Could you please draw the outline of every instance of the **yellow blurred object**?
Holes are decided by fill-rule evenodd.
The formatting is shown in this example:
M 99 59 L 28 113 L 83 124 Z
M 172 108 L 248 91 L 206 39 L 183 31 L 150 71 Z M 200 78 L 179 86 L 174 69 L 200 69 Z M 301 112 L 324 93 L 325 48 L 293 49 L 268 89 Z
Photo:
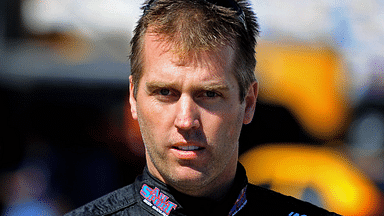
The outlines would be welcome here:
M 345 75 L 345 71 L 341 57 L 334 50 L 329 47 L 321 45 L 285 42 L 283 45 L 276 42 L 260 41 L 257 50 L 258 65 L 255 73 L 260 81 L 260 99 L 268 103 L 282 105 L 288 108 L 295 116 L 303 127 L 312 135 L 320 139 L 331 139 L 343 133 L 348 115 L 348 97 L 346 96 L 348 92 L 348 81 Z
M 53 46 L 58 54 L 69 63 L 76 64 L 83 63 L 91 60 L 90 58 L 94 51 L 94 47 L 93 43 L 85 38 L 80 36 L 77 32 L 64 32 L 66 33 L 57 34 L 54 40 L 54 46 Z
M 276 145 L 278 144 L 259 147 L 254 148 L 240 156 L 240 162 L 244 165 L 250 182 L 257 185 L 270 184 L 272 190 L 298 198 L 302 198 L 303 193 L 306 188 L 314 189 L 321 198 L 325 208 L 336 213 L 344 215 L 381 215 L 383 213 L 383 199 L 382 195 L 375 185 L 353 166 L 351 164 L 348 159 L 344 157 L 338 152 L 322 147 L 312 147 L 305 145 Z
M 65 32 L 54 32 L 47 34 L 39 35 L 35 35 L 31 34 L 28 36 L 44 46 L 48 45 L 53 51 L 57 53 L 66 64 L 74 64 L 72 65 L 83 64 L 91 61 L 96 58 L 95 51 L 95 46 L 92 41 L 82 36 L 78 32 L 74 31 L 69 31 Z

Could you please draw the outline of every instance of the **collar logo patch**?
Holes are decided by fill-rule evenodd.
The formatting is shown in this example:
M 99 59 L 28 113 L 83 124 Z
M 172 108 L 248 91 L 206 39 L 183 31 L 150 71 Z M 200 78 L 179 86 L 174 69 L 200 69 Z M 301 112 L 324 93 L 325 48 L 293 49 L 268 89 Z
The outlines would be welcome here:
M 153 209 L 159 213 L 164 216 L 168 216 L 172 210 L 176 209 L 177 205 L 174 203 L 168 200 L 170 198 L 164 194 L 156 187 L 154 189 L 145 184 L 144 184 L 141 189 L 140 194 L 145 198 L 143 202 L 150 206 Z

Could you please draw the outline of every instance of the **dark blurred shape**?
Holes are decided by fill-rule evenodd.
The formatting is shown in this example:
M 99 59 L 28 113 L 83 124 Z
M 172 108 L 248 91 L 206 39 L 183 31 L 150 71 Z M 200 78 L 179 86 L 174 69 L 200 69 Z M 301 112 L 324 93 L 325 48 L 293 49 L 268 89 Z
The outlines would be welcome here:
M 5 215 L 13 216 L 24 215 L 59 215 L 59 210 L 62 206 L 56 200 L 60 199 L 59 195 L 51 187 L 52 181 L 51 176 L 56 164 L 54 154 L 52 154 L 50 147 L 42 143 L 34 143 L 27 146 L 25 150 L 25 156 L 17 170 L 8 172 L 0 176 L 1 185 L 3 186 L 1 193 L 1 198 L 5 205 L 2 211 Z
M 15 105 L 19 102 L 20 94 L 16 91 L 11 89 L 0 87 L 0 110 L 2 122 L 2 130 L 0 134 L 0 170 L 13 170 L 17 168 L 22 159 L 24 155 L 24 144 L 25 134 L 23 133 L 16 120 L 19 109 L 16 109 L 17 105 Z
M 23 33 L 22 21 L 21 12 L 21 0 L 17 0 L 7 1 L 3 0 L 5 1 L 1 1 L 0 5 L 2 5 L 2 9 L 0 10 L 4 10 L 5 18 L 6 22 L 5 27 L 5 35 L 7 39 L 10 39 L 15 40 L 21 38 Z
M 259 145 L 271 143 L 307 143 L 318 144 L 317 140 L 309 135 L 301 126 L 290 112 L 285 107 L 277 105 L 265 103 L 259 100 L 257 104 L 254 118 L 250 124 L 243 126 L 240 138 L 240 155 L 251 148 Z
M 117 86 L 83 86 L 69 83 L 55 85 L 44 83 L 32 90 L 27 100 L 29 105 L 26 116 L 31 139 L 46 139 L 60 154 L 58 180 L 63 182 L 55 188 L 63 188 L 61 193 L 71 197 L 76 207 L 133 181 L 136 176 L 141 173 L 144 165 L 143 159 L 132 153 L 126 146 L 126 139 L 123 133 L 124 121 L 124 99 L 126 95 L 126 88 Z M 112 119 L 120 119 L 120 124 Z
M 65 211 L 72 209 L 134 181 L 135 177 L 141 173 L 144 167 L 145 161 L 142 153 L 142 139 L 133 139 L 138 130 L 133 128 L 135 132 L 131 134 L 129 124 L 125 123 L 126 119 L 125 112 L 126 104 L 127 86 L 105 84 L 89 85 L 73 80 L 62 80 L 53 82 L 36 82 L 34 86 L 27 90 L 11 90 L 11 88 L 1 88 L 0 94 L 2 102 L 1 110 L 4 115 L 6 127 L 1 135 L 2 141 L 0 147 L 1 161 L 0 178 L 12 185 L 17 183 L 15 176 L 28 164 L 33 161 L 33 170 L 41 170 L 46 179 L 48 194 L 50 198 L 58 196 L 57 200 L 66 200 L 57 206 Z M 1 205 L 16 211 L 19 202 L 7 203 L 7 196 L 0 199 Z M 14 193 L 31 201 L 32 206 L 34 198 L 29 198 L 14 187 L 10 187 L 9 193 Z M 40 190 L 34 184 L 30 184 L 26 190 Z M 141 147 L 141 150 L 136 150 L 131 146 Z M 138 142 L 133 144 L 128 142 Z

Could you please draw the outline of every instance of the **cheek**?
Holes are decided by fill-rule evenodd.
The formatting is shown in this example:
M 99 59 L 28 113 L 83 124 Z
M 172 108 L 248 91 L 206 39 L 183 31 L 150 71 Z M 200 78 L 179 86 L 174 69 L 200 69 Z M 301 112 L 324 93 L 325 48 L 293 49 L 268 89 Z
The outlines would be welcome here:
M 162 106 L 160 106 L 156 103 L 154 103 L 149 100 L 148 103 L 142 104 L 138 104 L 137 109 L 137 113 L 139 117 L 139 121 L 140 129 L 144 132 L 142 136 L 150 136 L 160 140 L 160 136 L 161 137 L 166 135 L 166 130 L 171 126 L 172 122 L 172 113 L 170 108 L 165 108 Z
M 227 135 L 229 138 L 230 139 L 237 143 L 237 142 L 239 138 L 242 125 L 242 121 L 241 116 L 234 116 L 226 123 L 227 129 Z
M 244 113 L 242 107 L 240 106 L 241 107 L 236 107 L 238 108 L 236 112 L 228 113 L 228 117 L 231 119 L 229 119 L 227 124 L 229 128 L 228 129 L 228 133 L 229 139 L 230 139 L 237 144 L 239 139 L 241 130 L 243 123 Z
M 140 113 L 141 118 L 148 122 L 155 123 L 161 123 L 161 121 L 160 119 L 164 118 L 167 113 L 164 112 L 164 108 L 157 103 L 155 102 L 150 98 L 149 98 L 144 101 L 139 101 L 142 103 L 138 103 L 137 106 L 138 113 Z
M 230 143 L 236 142 L 236 144 L 239 137 L 242 125 L 242 119 L 244 115 L 241 111 L 240 113 L 239 110 L 231 107 L 232 111 L 235 109 L 234 112 L 223 111 L 219 113 L 212 114 L 212 113 L 203 116 L 205 120 L 205 132 L 209 140 L 216 143 L 218 142 L 223 143 L 227 143 L 232 144 Z

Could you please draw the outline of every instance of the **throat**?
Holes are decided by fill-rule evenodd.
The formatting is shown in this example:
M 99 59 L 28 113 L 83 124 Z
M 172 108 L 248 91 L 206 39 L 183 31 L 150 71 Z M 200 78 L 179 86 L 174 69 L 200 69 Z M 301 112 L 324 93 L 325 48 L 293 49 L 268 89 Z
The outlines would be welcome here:
M 182 208 L 182 211 L 189 215 L 209 216 L 214 215 L 228 215 L 232 207 L 236 201 L 236 195 L 231 197 L 231 194 L 227 194 L 225 197 L 221 197 L 221 199 L 217 199 L 205 197 L 196 197 L 183 194 L 179 194 L 175 196 Z

